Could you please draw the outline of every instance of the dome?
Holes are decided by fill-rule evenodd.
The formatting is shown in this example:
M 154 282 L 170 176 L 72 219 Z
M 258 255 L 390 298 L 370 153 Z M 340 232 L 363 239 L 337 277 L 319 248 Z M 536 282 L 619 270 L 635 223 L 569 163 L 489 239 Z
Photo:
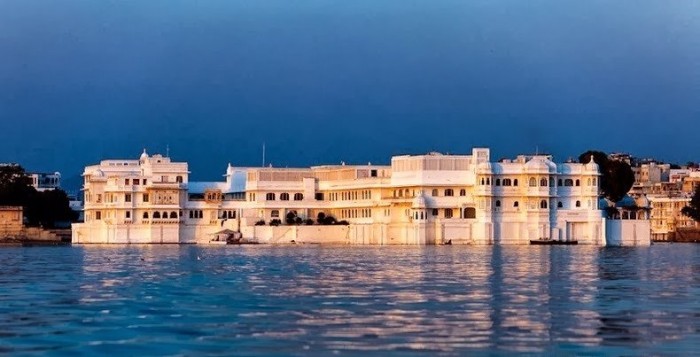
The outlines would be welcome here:
M 148 159 L 149 157 L 146 151 L 146 149 L 144 149 L 142 154 L 141 155 L 139 160 L 143 162 L 144 161 Z
M 599 199 L 598 204 L 598 208 L 602 210 L 603 209 L 605 209 L 609 207 L 612 207 L 613 205 L 611 201 L 604 197 L 603 197 Z
M 619 208 L 632 207 L 636 206 L 636 202 L 631 196 L 627 195 L 626 196 L 616 203 L 615 206 Z
M 93 172 L 93 176 L 98 177 L 104 177 L 104 172 L 100 169 L 98 169 Z
M 427 201 L 425 197 L 422 192 L 420 194 L 415 197 L 412 203 L 412 208 L 426 208 L 427 206 Z
M 650 202 L 646 196 L 647 195 L 642 195 L 638 197 L 635 200 L 636 205 L 641 208 L 649 208 L 650 206 Z
M 599 172 L 599 165 L 596 163 L 593 155 L 591 155 L 590 158 L 589 162 L 585 164 L 585 167 L 587 171 L 592 171 Z
M 549 173 L 550 171 L 555 172 L 556 170 L 556 165 L 549 160 L 541 157 L 534 157 L 524 165 L 527 172 L 544 172 Z

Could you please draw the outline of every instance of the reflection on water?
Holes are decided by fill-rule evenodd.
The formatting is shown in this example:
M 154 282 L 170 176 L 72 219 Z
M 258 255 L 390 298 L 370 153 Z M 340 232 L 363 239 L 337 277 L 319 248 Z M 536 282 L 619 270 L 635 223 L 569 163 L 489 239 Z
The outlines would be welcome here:
M 523 352 L 565 354 L 596 353 L 633 355 L 638 354 L 686 354 L 694 352 L 700 341 L 700 245 L 656 245 L 649 248 L 619 249 L 588 247 L 304 247 L 229 246 L 225 247 L 175 246 L 8 248 L 0 251 L 0 352 L 86 354 L 147 354 L 326 355 L 332 353 L 351 355 L 372 352 L 382 355 L 445 355 Z

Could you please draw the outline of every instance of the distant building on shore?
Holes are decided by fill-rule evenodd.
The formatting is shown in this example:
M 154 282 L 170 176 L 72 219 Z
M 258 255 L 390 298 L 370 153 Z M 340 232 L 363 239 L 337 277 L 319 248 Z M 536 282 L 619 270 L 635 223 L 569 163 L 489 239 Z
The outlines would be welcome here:
M 142 154 L 139 160 L 106 160 L 84 169 L 84 223 L 73 224 L 73 243 L 206 243 L 222 232 L 233 232 L 267 243 L 312 242 L 355 244 L 529 244 L 529 240 L 552 239 L 599 245 L 606 245 L 606 224 L 598 205 L 599 170 L 596 162 L 555 164 L 547 155 L 522 156 L 496 163 L 490 162 L 490 149 L 475 148 L 470 155 L 445 155 L 437 154 L 393 156 L 390 165 L 329 165 L 306 168 L 236 167 L 229 165 L 222 182 L 190 182 L 187 162 L 174 162 L 167 156 Z M 329 216 L 348 225 L 305 225 L 317 221 L 319 217 Z

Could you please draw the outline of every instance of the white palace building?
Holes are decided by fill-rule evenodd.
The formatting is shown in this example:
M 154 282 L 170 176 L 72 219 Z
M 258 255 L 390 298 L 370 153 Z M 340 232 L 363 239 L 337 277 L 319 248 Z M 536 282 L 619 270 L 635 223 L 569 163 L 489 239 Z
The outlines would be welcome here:
M 522 156 L 496 163 L 490 162 L 489 148 L 475 148 L 470 155 L 444 155 L 436 153 L 392 157 L 391 166 L 365 165 L 334 165 L 305 168 L 276 168 L 270 167 L 240 168 L 229 165 L 223 182 L 190 182 L 187 162 L 174 162 L 168 157 L 143 153 L 139 160 L 105 160 L 96 165 L 86 167 L 84 173 L 84 223 L 73 224 L 73 244 L 97 243 L 208 243 L 223 232 L 231 232 L 261 243 L 312 243 L 401 245 L 467 244 L 528 244 L 531 239 L 576 240 L 580 244 L 609 245 L 611 232 L 606 232 L 606 220 L 598 206 L 599 171 L 596 162 L 555 164 L 548 155 Z M 319 212 L 349 224 L 321 225 L 316 223 Z M 644 231 L 648 221 L 630 245 L 648 245 Z M 287 224 L 287 217 L 303 223 Z

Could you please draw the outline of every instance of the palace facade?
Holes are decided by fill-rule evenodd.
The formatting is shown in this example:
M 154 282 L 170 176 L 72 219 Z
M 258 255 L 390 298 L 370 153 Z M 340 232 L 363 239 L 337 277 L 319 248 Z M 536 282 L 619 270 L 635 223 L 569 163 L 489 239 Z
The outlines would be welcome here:
M 358 244 L 527 244 L 533 239 L 577 240 L 581 244 L 605 245 L 605 220 L 598 206 L 599 169 L 596 163 L 555 163 L 546 155 L 520 156 L 514 159 L 491 163 L 489 148 L 475 148 L 470 155 L 444 155 L 436 153 L 392 157 L 390 165 L 331 165 L 306 168 L 240 167 L 228 166 L 222 182 L 190 182 L 187 162 L 174 162 L 168 157 L 143 153 L 139 160 L 107 160 L 84 169 L 84 223 L 73 224 L 73 243 L 207 243 L 224 230 L 266 243 L 308 242 Z M 320 213 L 348 224 L 320 225 L 316 222 Z

